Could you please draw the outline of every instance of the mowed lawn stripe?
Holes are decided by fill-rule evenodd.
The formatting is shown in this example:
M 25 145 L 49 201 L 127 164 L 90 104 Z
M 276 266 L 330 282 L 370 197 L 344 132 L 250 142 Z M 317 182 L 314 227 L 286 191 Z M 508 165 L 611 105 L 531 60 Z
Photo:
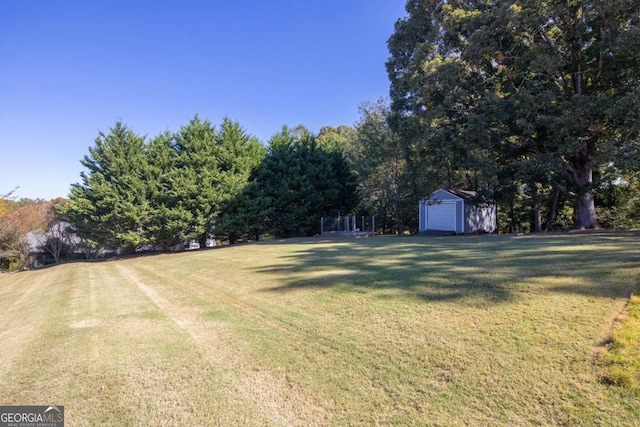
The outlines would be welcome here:
M 70 425 L 90 426 L 101 425 L 239 425 L 284 424 L 283 419 L 270 419 L 240 393 L 234 379 L 204 358 L 191 338 L 129 278 L 124 276 L 116 263 L 94 263 L 62 266 L 44 270 L 25 289 L 39 304 L 40 310 L 23 307 L 32 314 L 26 323 L 34 326 L 24 335 L 23 351 L 13 357 L 16 361 L 0 382 L 0 399 L 3 404 L 66 404 L 66 415 Z
M 46 269 L 41 271 L 0 276 L 2 285 L 0 289 L 0 338 L 2 345 L 2 351 L 0 351 L 0 378 L 11 375 L 14 369 L 14 364 L 19 362 L 31 348 L 36 348 L 47 338 L 46 329 L 51 317 L 56 315 L 57 309 L 55 305 L 59 304 L 64 290 L 51 286 L 65 280 L 63 271 L 54 269 Z
M 255 369 L 269 369 L 274 376 L 285 376 L 296 392 L 311 395 L 334 416 L 334 423 L 420 424 L 430 414 L 451 421 L 452 412 L 462 420 L 503 425 L 543 422 L 568 423 L 612 413 L 607 386 L 597 383 L 597 371 L 591 363 L 591 352 L 611 320 L 623 306 L 638 267 L 628 262 L 637 256 L 637 246 L 614 245 L 600 250 L 601 241 L 584 238 L 515 239 L 489 236 L 485 239 L 382 239 L 348 243 L 298 240 L 213 250 L 194 254 L 157 257 L 153 264 L 142 259 L 130 264 L 153 280 L 172 301 L 197 308 L 202 316 L 227 327 L 228 345 L 243 355 L 250 354 Z M 582 262 L 571 265 L 573 252 L 588 257 L 598 268 L 587 272 Z M 631 411 L 624 420 L 634 419 Z
M 599 382 L 600 367 L 593 361 L 593 352 L 626 302 L 640 272 L 640 241 L 634 233 L 597 233 L 592 235 L 482 236 L 443 238 L 362 239 L 357 241 L 289 240 L 108 262 L 67 265 L 0 278 L 0 310 L 37 296 L 48 296 L 58 308 L 42 307 L 30 317 L 17 310 L 0 320 L 20 337 L 11 369 L 0 377 L 1 402 L 52 400 L 65 405 L 73 425 L 559 425 L 640 425 L 640 401 L 626 390 Z
M 194 300 L 187 298 L 176 298 L 176 290 L 185 289 L 186 282 L 190 284 L 187 290 L 197 295 L 200 282 L 182 280 L 170 274 L 160 276 L 153 274 L 153 270 L 145 269 L 144 263 L 134 262 L 118 263 L 119 272 L 138 286 L 158 307 L 167 316 L 190 337 L 192 351 L 200 353 L 224 382 L 221 386 L 230 405 L 237 409 L 239 403 L 244 402 L 256 411 L 260 424 L 265 423 L 269 425 L 325 425 L 329 422 L 328 415 L 312 398 L 288 383 L 282 375 L 275 375 L 258 362 L 244 356 L 242 342 L 238 342 L 236 337 L 230 335 L 226 324 L 210 319 L 209 312 L 203 310 L 202 303 L 193 304 Z M 173 285 L 168 287 L 161 286 L 168 281 Z M 244 305 L 243 310 L 247 312 L 252 311 Z

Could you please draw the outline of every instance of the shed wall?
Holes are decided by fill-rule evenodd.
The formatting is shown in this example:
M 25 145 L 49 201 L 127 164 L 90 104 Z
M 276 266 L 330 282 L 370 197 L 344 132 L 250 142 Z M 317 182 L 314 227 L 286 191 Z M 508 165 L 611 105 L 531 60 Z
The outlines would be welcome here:
M 420 201 L 419 224 L 419 231 L 435 230 L 442 231 L 452 231 L 458 233 L 463 233 L 465 228 L 464 219 L 464 204 L 462 200 L 458 198 L 458 200 L 452 199 L 443 200 L 439 198 L 440 202 L 431 204 L 427 201 Z
M 443 189 L 439 189 L 432 194 L 428 201 L 420 201 L 419 208 L 419 231 L 437 230 L 442 231 L 454 231 L 459 234 L 464 233 L 484 232 L 489 233 L 496 231 L 497 218 L 496 215 L 496 205 L 475 206 L 467 200 L 462 198 Z M 452 214 L 456 217 L 448 222 L 445 216 L 451 217 Z M 455 204 L 455 213 L 452 212 L 451 206 Z M 439 203 L 432 203 L 439 200 Z
M 464 232 L 467 233 L 482 232 L 491 233 L 496 231 L 497 218 L 496 213 L 496 206 L 495 204 L 484 206 L 479 206 L 477 207 L 469 203 L 465 203 L 465 219 Z

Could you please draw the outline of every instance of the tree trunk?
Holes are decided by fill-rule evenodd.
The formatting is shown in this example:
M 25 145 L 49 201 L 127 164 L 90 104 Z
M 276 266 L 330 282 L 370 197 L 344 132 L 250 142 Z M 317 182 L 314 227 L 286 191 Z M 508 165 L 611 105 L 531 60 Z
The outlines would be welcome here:
M 510 201 L 509 218 L 509 222 L 508 233 L 512 233 L 515 232 L 515 214 L 514 201 L 512 200 Z
M 542 223 L 541 206 L 539 200 L 534 201 L 533 212 L 533 216 L 532 231 L 535 232 L 541 232 L 542 230 Z
M 576 213 L 575 226 L 579 229 L 592 229 L 599 228 L 597 221 L 595 209 L 595 196 L 592 187 L 592 181 L 593 169 L 591 161 L 585 161 L 580 169 L 577 170 L 577 182 L 579 191 L 576 196 Z
M 597 221 L 595 209 L 595 197 L 592 185 L 593 183 L 593 167 L 591 159 L 588 153 L 590 152 L 589 147 L 582 153 L 577 155 L 572 166 L 568 170 L 570 176 L 576 189 L 575 200 L 576 213 L 575 218 L 575 227 L 578 229 L 592 229 L 599 228 Z
M 596 216 L 594 198 L 594 193 L 590 191 L 588 192 L 578 194 L 576 198 L 576 210 L 575 227 L 579 229 L 595 229 L 599 227 Z
M 547 221 L 547 231 L 553 231 L 555 220 L 560 189 L 556 188 L 554 192 L 548 214 Z
M 531 232 L 542 232 L 542 228 L 541 205 L 537 186 L 534 182 L 531 186 L 532 192 L 532 197 L 533 207 L 532 211 Z

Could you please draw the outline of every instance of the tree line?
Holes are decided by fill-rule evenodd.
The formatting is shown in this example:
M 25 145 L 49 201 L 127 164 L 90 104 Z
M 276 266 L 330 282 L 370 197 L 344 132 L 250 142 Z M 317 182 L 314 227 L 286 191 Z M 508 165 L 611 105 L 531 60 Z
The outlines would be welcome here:
M 88 252 L 97 247 L 133 251 L 142 248 L 170 249 L 193 240 L 204 246 L 212 236 L 232 243 L 271 237 L 309 236 L 318 232 L 320 216 L 356 213 L 374 215 L 380 232 L 401 234 L 418 230 L 417 203 L 439 187 L 477 191 L 477 203 L 497 202 L 499 232 L 554 230 L 558 228 L 638 228 L 640 222 L 640 17 L 634 3 L 626 0 L 595 1 L 469 0 L 407 0 L 407 16 L 398 21 L 388 43 L 390 55 L 386 65 L 390 81 L 390 98 L 361 104 L 360 119 L 353 126 L 323 127 L 317 135 L 302 127 L 284 127 L 263 145 L 236 122 L 225 117 L 218 128 L 197 116 L 177 131 L 146 139 L 118 121 L 106 135 L 101 132 L 82 162 L 86 169 L 58 212 L 71 224 Z M 0 221 L 4 208 L 0 197 Z
M 74 233 L 90 245 L 129 253 L 143 248 L 169 250 L 194 241 L 204 248 L 213 239 L 234 242 L 241 240 L 258 240 L 264 236 L 282 237 L 305 236 L 315 233 L 319 216 L 349 212 L 357 206 L 356 181 L 341 151 L 326 138 L 319 138 L 303 127 L 292 129 L 285 126 L 270 139 L 265 148 L 238 123 L 225 117 L 218 130 L 211 122 L 196 116 L 174 133 L 166 132 L 147 141 L 121 122 L 116 122 L 108 134 L 101 133 L 82 161 L 86 169 L 81 175 L 81 182 L 72 185 L 67 203 L 59 209 L 60 213 L 73 227 Z
M 567 1 L 495 0 L 409 0 L 406 5 L 407 17 L 398 21 L 388 44 L 391 56 L 386 64 L 391 84 L 388 121 L 403 151 L 403 179 L 407 181 L 408 200 L 413 204 L 424 195 L 424 190 L 440 186 L 475 190 L 482 196 L 498 201 L 502 230 L 515 231 L 527 223 L 529 230 L 553 229 L 556 225 L 591 228 L 637 224 L 640 109 L 640 17 L 636 2 L 625 0 L 573 0 Z

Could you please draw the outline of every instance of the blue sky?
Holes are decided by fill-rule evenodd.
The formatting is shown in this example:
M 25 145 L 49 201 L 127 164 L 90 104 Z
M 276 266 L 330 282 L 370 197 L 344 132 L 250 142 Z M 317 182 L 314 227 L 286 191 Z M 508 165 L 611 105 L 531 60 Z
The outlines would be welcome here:
M 218 125 L 225 115 L 239 122 L 247 131 L 265 142 L 284 125 L 304 124 L 316 133 L 323 126 L 352 125 L 359 119 L 358 104 L 388 95 L 389 84 L 384 65 L 389 55 L 386 44 L 396 20 L 404 16 L 404 0 L 330 0 L 311 2 L 296 0 L 268 1 L 242 0 L 220 1 L 162 0 L 6 0 L 0 1 L 0 195 L 19 186 L 16 196 L 47 199 L 67 196 L 70 184 L 80 180 L 80 161 L 101 131 L 107 132 L 116 120 L 121 120 L 140 134 L 152 137 L 166 130 L 176 131 L 197 113 Z

